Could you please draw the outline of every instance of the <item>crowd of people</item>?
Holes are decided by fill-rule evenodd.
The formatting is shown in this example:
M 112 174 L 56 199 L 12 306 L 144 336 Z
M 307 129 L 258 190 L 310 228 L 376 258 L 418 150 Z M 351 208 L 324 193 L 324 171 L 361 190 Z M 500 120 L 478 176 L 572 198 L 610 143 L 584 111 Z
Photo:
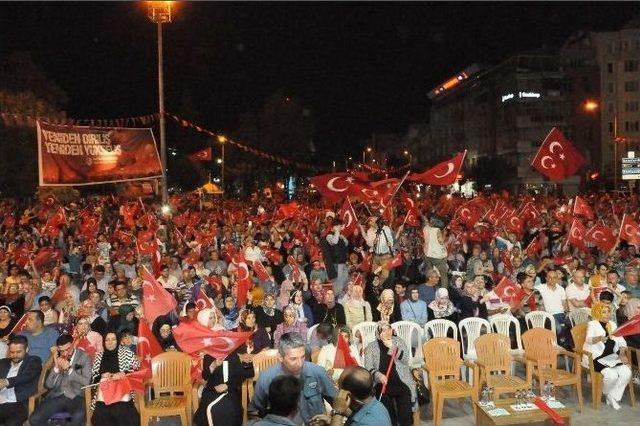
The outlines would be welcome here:
M 128 200 L 110 196 L 92 196 L 61 204 L 53 195 L 32 200 L 1 200 L 0 211 L 0 425 L 44 424 L 60 412 L 68 413 L 70 424 L 85 424 L 85 387 L 141 368 L 136 349 L 140 321 L 146 321 L 143 305 L 145 267 L 176 300 L 176 309 L 148 324 L 163 351 L 182 351 L 172 332 L 180 322 L 195 322 L 211 330 L 252 332 L 250 339 L 223 360 L 202 354 L 201 400 L 192 422 L 206 426 L 208 415 L 227 424 L 242 424 L 241 383 L 254 375 L 252 357 L 263 351 L 277 348 L 281 361 L 259 375 L 248 409 L 250 420 L 261 426 L 313 424 L 408 425 L 419 408 L 419 381 L 409 362 L 412 350 L 390 327 L 397 321 L 413 321 L 422 327 L 433 319 L 447 319 L 457 324 L 465 318 L 513 315 L 526 331 L 525 314 L 541 310 L 553 315 L 559 345 L 572 350 L 570 312 L 585 310 L 591 316 L 585 345 L 597 360 L 617 355 L 624 346 L 640 347 L 640 335 L 615 337 L 614 329 L 640 313 L 639 255 L 633 242 L 618 238 L 609 252 L 592 243 L 576 244 L 568 235 L 575 219 L 589 229 L 596 225 L 618 230 L 624 214 L 635 219 L 640 206 L 637 195 L 592 194 L 585 197 L 594 213 L 588 218 L 576 215 L 570 197 L 494 194 L 465 199 L 460 196 L 413 190 L 397 196 L 413 200 L 410 208 L 398 203 L 380 206 L 355 204 L 362 223 L 347 234 L 339 208 L 322 208 L 310 200 L 288 205 L 284 200 L 259 194 L 246 201 L 222 200 L 204 204 L 197 194 L 171 196 L 169 210 L 152 201 Z M 138 417 L 133 394 L 107 405 L 98 387 L 93 388 L 90 417 L 93 425 L 133 425 Z M 600 364 L 607 403 L 616 409 L 633 372 L 624 364 L 608 362 Z M 344 339 L 359 366 L 333 368 L 339 339 Z M 363 343 L 363 336 L 352 329 L 362 322 L 377 322 L 375 341 Z M 28 399 L 36 394 L 42 370 L 47 372 L 44 384 L 48 392 L 30 413 Z M 522 227 L 515 228 L 495 218 L 497 213 L 522 217 Z M 517 287 L 507 296 L 496 289 L 504 277 Z M 249 286 L 242 284 L 240 263 L 248 264 Z M 406 220 L 412 208 L 420 214 L 420 223 Z M 480 213 L 471 222 L 464 209 Z M 199 301 L 203 297 L 212 303 L 204 307 Z

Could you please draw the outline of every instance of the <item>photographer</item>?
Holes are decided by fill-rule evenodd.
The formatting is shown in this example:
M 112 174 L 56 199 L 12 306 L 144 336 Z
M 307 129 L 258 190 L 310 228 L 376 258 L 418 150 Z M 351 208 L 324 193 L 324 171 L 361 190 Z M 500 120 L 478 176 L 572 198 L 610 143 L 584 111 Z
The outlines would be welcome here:
M 426 222 L 423 228 L 424 243 L 423 247 L 425 259 L 425 269 L 427 272 L 435 267 L 438 271 L 440 276 L 440 282 L 441 286 L 446 287 L 448 286 L 448 279 L 447 250 L 444 244 L 444 236 L 441 229 L 438 227 L 440 220 L 432 216 L 429 221 Z
M 325 237 L 329 245 L 330 258 L 337 275 L 333 282 L 333 289 L 337 299 L 341 297 L 346 287 L 349 277 L 349 272 L 346 264 L 349 244 L 347 238 L 343 235 L 341 233 L 344 228 L 343 222 L 339 219 L 334 219 L 332 223 L 332 232 Z
M 362 230 L 365 240 L 369 248 L 369 251 L 373 253 L 373 269 L 384 266 L 393 256 L 394 239 L 392 231 L 389 226 L 385 225 L 383 219 L 373 216 L 369 218 L 368 224 L 369 228 L 367 229 L 366 233 Z M 390 271 L 383 267 L 380 275 L 383 284 L 389 276 Z
M 53 414 L 62 411 L 68 412 L 71 416 L 70 425 L 80 425 L 85 424 L 85 406 L 83 386 L 90 384 L 91 380 L 92 360 L 83 350 L 73 348 L 73 338 L 67 334 L 63 334 L 56 340 L 56 346 L 51 348 L 53 363 L 53 367 L 44 384 L 49 390 L 48 394 L 38 405 L 28 421 L 33 426 L 45 425 Z

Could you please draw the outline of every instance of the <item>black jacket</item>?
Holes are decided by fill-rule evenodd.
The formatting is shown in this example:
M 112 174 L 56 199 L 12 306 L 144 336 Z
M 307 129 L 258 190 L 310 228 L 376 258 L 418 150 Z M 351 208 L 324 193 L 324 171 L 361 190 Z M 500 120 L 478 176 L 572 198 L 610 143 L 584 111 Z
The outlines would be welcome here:
M 13 387 L 16 395 L 16 401 L 21 402 L 25 401 L 37 392 L 38 382 L 42 369 L 42 365 L 40 360 L 37 356 L 27 355 L 21 365 L 16 376 L 8 379 L 8 388 Z M 0 359 L 0 378 L 6 378 L 11 366 L 11 362 L 8 358 Z

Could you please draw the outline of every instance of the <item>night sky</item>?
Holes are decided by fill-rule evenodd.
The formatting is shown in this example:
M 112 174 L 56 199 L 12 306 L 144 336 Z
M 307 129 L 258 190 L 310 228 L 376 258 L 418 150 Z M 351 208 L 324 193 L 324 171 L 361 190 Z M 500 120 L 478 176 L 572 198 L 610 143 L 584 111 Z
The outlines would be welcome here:
M 428 106 L 427 91 L 472 62 L 496 63 L 519 51 L 562 44 L 568 35 L 579 29 L 602 31 L 618 29 L 638 11 L 638 3 L 429 3 L 189 3 L 178 3 L 172 23 L 165 26 L 166 110 L 182 115 L 215 130 L 234 131 L 244 113 L 259 110 L 267 97 L 277 92 L 294 97 L 314 114 L 317 130 L 314 139 L 320 149 L 340 143 L 357 154 L 361 140 L 374 132 L 405 132 L 408 124 L 425 119 Z M 146 16 L 146 5 L 139 3 L 68 3 L 4 3 L 0 5 L 0 56 L 13 51 L 29 51 L 50 76 L 68 95 L 67 116 L 78 118 L 112 118 L 146 114 L 157 111 L 156 29 Z

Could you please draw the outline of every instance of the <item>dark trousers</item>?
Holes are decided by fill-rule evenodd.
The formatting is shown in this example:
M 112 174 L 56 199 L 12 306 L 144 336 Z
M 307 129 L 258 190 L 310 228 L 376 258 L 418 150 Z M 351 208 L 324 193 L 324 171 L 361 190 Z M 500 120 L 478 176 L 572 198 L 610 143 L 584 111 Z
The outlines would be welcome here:
M 35 409 L 29 420 L 31 426 L 45 426 L 50 418 L 55 414 L 65 412 L 71 415 L 70 425 L 76 426 L 80 426 L 86 423 L 85 418 L 86 417 L 84 396 L 80 396 L 70 399 L 63 395 L 54 397 L 46 397 Z
M 411 426 L 413 423 L 413 418 L 411 398 L 411 391 L 403 385 L 404 391 L 393 392 L 390 394 L 385 394 L 381 399 L 381 401 L 389 413 L 392 425 L 407 426 Z
M 28 416 L 28 407 L 26 402 L 18 402 L 14 403 L 8 403 L 0 404 L 0 425 L 11 426 L 20 426 L 27 420 Z
M 108 405 L 103 402 L 96 402 L 91 421 L 93 426 L 140 426 L 140 417 L 132 400 L 128 402 L 118 402 Z

